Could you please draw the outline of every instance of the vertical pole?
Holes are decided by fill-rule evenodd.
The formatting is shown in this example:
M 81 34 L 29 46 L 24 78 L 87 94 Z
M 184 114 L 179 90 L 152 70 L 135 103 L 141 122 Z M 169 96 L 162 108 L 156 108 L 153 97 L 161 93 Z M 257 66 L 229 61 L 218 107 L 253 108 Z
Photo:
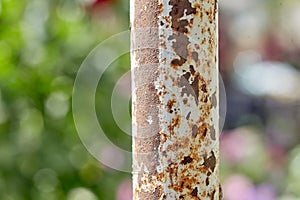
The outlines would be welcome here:
M 131 0 L 131 42 L 132 81 L 133 89 L 132 95 L 133 141 L 133 200 L 184 199 L 216 200 L 221 199 L 221 192 L 219 186 L 219 118 L 218 68 L 217 63 L 218 56 L 217 17 L 217 0 Z

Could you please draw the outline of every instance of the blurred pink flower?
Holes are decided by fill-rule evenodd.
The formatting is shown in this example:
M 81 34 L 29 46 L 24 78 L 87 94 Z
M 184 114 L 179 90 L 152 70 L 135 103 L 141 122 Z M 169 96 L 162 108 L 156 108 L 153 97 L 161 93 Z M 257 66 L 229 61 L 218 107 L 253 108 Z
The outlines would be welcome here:
M 225 200 L 257 200 L 256 196 L 255 195 L 255 188 L 252 184 L 246 177 L 239 175 L 232 175 L 226 179 L 223 185 L 224 197 Z
M 233 131 L 233 132 L 223 134 L 221 138 L 220 147 L 221 151 L 220 151 L 222 156 L 223 156 L 227 159 L 232 162 L 240 162 L 244 159 L 247 149 L 249 143 L 247 140 L 247 135 L 243 134 L 241 134 L 237 131 Z
M 120 200 L 132 200 L 132 182 L 130 180 L 126 180 L 122 182 L 121 183 L 118 188 L 117 191 L 117 198 L 115 199 Z
M 256 197 L 257 195 L 256 199 L 259 200 L 273 200 L 277 199 L 276 197 L 276 193 L 275 189 L 271 186 L 266 184 L 262 184 L 256 187 Z
M 275 200 L 276 198 L 276 192 L 274 188 L 270 185 L 266 184 L 262 184 L 257 186 L 254 186 L 248 178 L 244 176 L 240 175 L 232 175 L 225 180 L 223 184 L 224 198 L 226 200 Z

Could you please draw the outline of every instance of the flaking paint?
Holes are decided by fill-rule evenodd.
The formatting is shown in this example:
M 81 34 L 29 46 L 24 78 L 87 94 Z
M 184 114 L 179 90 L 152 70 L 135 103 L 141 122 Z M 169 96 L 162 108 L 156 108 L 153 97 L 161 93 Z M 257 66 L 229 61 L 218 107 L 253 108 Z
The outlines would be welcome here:
M 131 25 L 133 32 L 139 27 L 136 22 L 143 19 L 136 18 L 144 12 L 155 12 L 157 32 L 153 39 L 158 41 L 158 53 L 153 56 L 158 58 L 157 75 L 149 85 L 150 89 L 144 90 L 150 92 L 152 96 L 156 94 L 155 102 L 151 105 L 158 108 L 157 116 L 150 115 L 153 120 L 151 124 L 156 123 L 158 128 L 156 135 L 147 139 L 139 137 L 138 127 L 135 131 L 133 139 L 133 191 L 135 200 L 168 199 L 166 200 L 183 199 L 217 200 L 222 198 L 219 186 L 219 144 L 218 139 L 219 121 L 218 88 L 217 49 L 217 2 L 213 0 L 147 0 L 140 0 L 145 3 L 144 10 L 131 14 Z M 135 126 L 140 127 L 142 118 L 148 119 L 150 116 L 135 115 L 140 112 L 147 113 L 151 107 L 139 106 L 138 97 L 143 90 L 133 90 L 133 122 Z M 149 55 L 141 53 L 138 57 L 135 49 L 132 53 L 132 64 L 133 72 L 142 67 L 139 60 L 144 60 L 143 56 Z M 136 12 L 137 0 L 131 0 L 132 12 Z M 139 89 L 138 77 L 133 77 L 133 85 Z M 153 5 L 157 4 L 158 10 L 146 10 Z M 145 68 L 146 73 L 153 68 Z M 133 36 L 133 40 L 140 39 Z M 149 98 L 145 95 L 140 97 Z M 152 148 L 147 148 L 148 144 Z

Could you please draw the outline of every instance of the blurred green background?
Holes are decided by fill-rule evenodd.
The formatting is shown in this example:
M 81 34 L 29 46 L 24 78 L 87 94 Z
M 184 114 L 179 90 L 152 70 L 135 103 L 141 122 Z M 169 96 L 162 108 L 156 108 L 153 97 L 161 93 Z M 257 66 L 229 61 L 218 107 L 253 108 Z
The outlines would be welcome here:
M 73 86 L 77 71 L 86 56 L 96 45 L 113 34 L 129 29 L 129 7 L 127 1 L 79 1 L 73 0 L 1 0 L 0 7 L 0 196 L 1 200 L 41 199 L 45 200 L 74 199 L 92 200 L 97 199 L 115 199 L 117 195 L 117 188 L 123 185 L 126 191 L 130 191 L 130 174 L 123 173 L 111 170 L 103 166 L 88 153 L 80 141 L 74 125 L 71 109 L 71 99 Z M 108 107 L 100 105 L 110 102 L 106 99 L 113 86 L 113 80 L 118 78 L 124 72 L 130 68 L 128 54 L 119 59 L 124 63 L 115 69 L 113 74 L 103 80 L 107 87 L 99 92 L 100 109 Z M 108 115 L 103 119 L 104 128 L 115 134 L 111 138 L 118 140 L 118 131 L 109 112 L 103 111 Z M 130 137 L 121 144 L 130 150 Z
M 78 137 L 73 120 L 71 107 L 73 86 L 77 71 L 88 54 L 97 44 L 113 35 L 129 29 L 129 1 L 123 0 L 0 0 L 0 200 L 87 200 L 108 199 L 127 200 L 131 199 L 131 175 L 107 168 L 89 154 Z M 299 73 L 300 61 L 300 2 L 296 0 L 220 0 L 220 70 L 225 86 L 227 98 L 222 100 L 227 106 L 227 114 L 223 133 L 221 137 L 221 171 L 225 200 L 300 200 L 300 147 L 299 143 L 300 119 L 299 103 L 300 97 L 300 77 Z M 123 149 L 130 150 L 131 144 L 130 137 L 122 132 L 113 119 L 110 107 L 112 91 L 117 80 L 130 69 L 129 56 L 127 53 L 116 60 L 99 82 L 106 87 L 99 87 L 96 95 L 97 113 L 101 119 L 101 125 L 111 140 Z

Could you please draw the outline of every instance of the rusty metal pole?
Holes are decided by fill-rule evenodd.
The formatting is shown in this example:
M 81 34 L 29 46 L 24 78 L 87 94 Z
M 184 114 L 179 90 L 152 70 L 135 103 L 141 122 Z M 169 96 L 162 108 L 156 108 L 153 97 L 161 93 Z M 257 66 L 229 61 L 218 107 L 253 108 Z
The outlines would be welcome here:
M 216 200 L 221 199 L 221 192 L 219 186 L 219 98 L 218 85 L 218 69 L 217 4 L 217 0 L 131 0 L 131 42 L 132 81 L 133 89 L 132 95 L 133 141 L 133 200 L 182 199 Z

